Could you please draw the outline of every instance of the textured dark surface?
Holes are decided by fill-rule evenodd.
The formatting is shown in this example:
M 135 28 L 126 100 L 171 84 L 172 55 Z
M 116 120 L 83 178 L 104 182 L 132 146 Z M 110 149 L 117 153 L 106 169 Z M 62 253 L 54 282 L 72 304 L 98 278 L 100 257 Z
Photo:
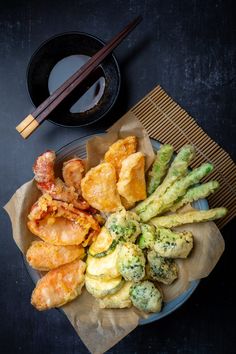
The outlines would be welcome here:
M 6 203 L 17 187 L 32 177 L 31 168 L 34 159 L 39 153 L 48 148 L 57 149 L 64 144 L 82 135 L 103 130 L 153 88 L 158 83 L 191 114 L 210 136 L 229 152 L 232 157 L 236 160 L 236 100 L 236 78 L 235 67 L 236 45 L 236 26 L 234 1 L 140 1 L 113 1 L 79 1 L 9 1 L 0 1 L 0 93 L 1 111 L 0 116 L 1 206 Z M 46 122 L 29 140 L 25 141 L 15 132 L 15 127 L 23 117 L 31 111 L 32 107 L 27 93 L 25 75 L 27 64 L 33 52 L 42 42 L 52 35 L 65 31 L 77 30 L 91 33 L 106 41 L 110 38 L 136 15 L 141 13 L 144 18 L 142 23 L 115 52 L 121 67 L 123 81 L 122 94 L 119 103 L 111 116 L 96 125 L 80 129 L 68 129 L 58 127 Z M 162 354 L 177 353 L 235 353 L 236 342 L 235 329 L 235 297 L 233 293 L 234 275 L 235 239 L 235 220 L 223 229 L 226 245 L 226 251 L 212 274 L 202 282 L 196 291 L 184 306 L 170 316 L 158 322 L 136 329 L 116 346 L 108 353 L 158 353 Z M 54 353 L 71 354 L 88 352 L 65 317 L 56 310 L 42 313 L 35 311 L 30 304 L 30 296 L 33 285 L 25 269 L 21 256 L 12 239 L 10 222 L 5 212 L 1 209 L 0 266 L 1 289 L 0 294 L 0 353 L 24 353 L 31 354 Z

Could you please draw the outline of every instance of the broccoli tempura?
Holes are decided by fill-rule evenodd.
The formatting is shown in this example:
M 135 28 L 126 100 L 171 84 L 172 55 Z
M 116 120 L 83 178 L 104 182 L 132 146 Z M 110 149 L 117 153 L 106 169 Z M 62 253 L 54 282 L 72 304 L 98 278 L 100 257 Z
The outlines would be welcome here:
M 189 254 L 193 246 L 193 236 L 191 232 L 175 232 L 168 229 L 162 228 L 158 228 L 158 236 L 154 243 L 154 249 L 161 257 L 168 258 L 186 258 Z

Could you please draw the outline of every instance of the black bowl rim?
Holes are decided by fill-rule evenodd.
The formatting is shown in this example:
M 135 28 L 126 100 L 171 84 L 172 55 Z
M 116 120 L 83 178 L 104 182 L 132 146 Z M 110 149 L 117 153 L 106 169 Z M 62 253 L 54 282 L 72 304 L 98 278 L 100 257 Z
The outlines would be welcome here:
M 66 31 L 54 35 L 43 41 L 36 50 L 34 50 L 27 65 L 26 72 L 26 87 L 31 103 L 34 107 L 36 107 L 33 102 L 32 98 L 30 94 L 28 82 L 29 82 L 29 70 L 32 63 L 32 62 L 37 54 L 42 48 L 44 46 L 53 39 L 67 35 L 73 35 L 73 34 L 86 36 L 96 40 L 101 44 L 104 45 L 107 43 L 105 42 L 96 36 L 82 31 Z M 116 95 L 113 101 L 106 111 L 101 116 L 96 119 L 91 121 L 88 123 L 80 124 L 71 126 L 71 125 L 62 124 L 55 122 L 51 119 L 47 119 L 49 122 L 61 127 L 72 128 L 77 128 L 91 125 L 100 120 L 110 112 L 116 103 L 120 93 L 121 85 L 121 74 L 118 62 L 113 52 L 110 52 L 112 53 L 108 55 L 112 57 L 112 58 L 116 67 L 118 79 L 118 86 Z

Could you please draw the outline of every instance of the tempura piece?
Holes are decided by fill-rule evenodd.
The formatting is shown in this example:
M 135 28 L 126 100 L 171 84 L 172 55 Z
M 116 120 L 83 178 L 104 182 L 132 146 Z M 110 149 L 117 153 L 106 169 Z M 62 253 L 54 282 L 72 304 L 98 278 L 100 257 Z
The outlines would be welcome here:
M 170 160 L 171 160 L 174 150 L 172 146 L 167 144 L 166 145 L 162 145 L 158 151 L 157 152 L 156 157 L 151 170 L 149 173 L 148 179 L 148 183 L 147 187 L 148 195 L 151 195 L 157 188 L 161 183 L 167 172 Z
M 75 186 L 69 185 L 67 186 L 60 178 L 56 178 L 54 172 L 54 168 L 56 157 L 56 155 L 54 151 L 49 150 L 39 156 L 36 160 L 33 167 L 33 171 L 35 175 L 35 179 L 37 183 L 38 188 L 43 194 L 46 193 L 52 196 L 52 198 L 58 200 L 66 202 L 71 203 L 76 207 L 83 210 L 90 208 L 89 204 L 81 198 L 80 193 L 80 188 L 76 190 Z M 78 182 L 77 185 L 78 188 Z
M 68 264 L 63 265 L 56 269 L 50 271 L 38 281 L 36 286 L 32 294 L 31 300 L 31 304 L 39 310 L 46 310 L 55 307 L 59 307 L 71 301 L 81 294 L 81 291 L 84 284 L 85 279 L 84 275 L 86 266 L 82 260 L 76 260 Z
M 118 246 L 116 246 L 114 250 L 110 253 L 109 254 L 104 256 L 105 257 L 98 258 L 88 255 L 86 262 L 87 264 L 87 271 L 86 273 L 91 277 L 97 279 L 108 280 L 116 278 L 120 276 L 120 274 L 118 270 L 117 261 L 119 250 Z
M 188 170 L 188 166 L 190 162 L 195 156 L 195 150 L 193 146 L 189 145 L 186 145 L 181 148 L 179 152 L 173 161 L 164 180 L 160 186 L 146 199 L 142 202 L 137 205 L 135 211 L 140 215 L 142 220 L 146 222 L 146 218 L 143 214 L 149 206 L 149 214 L 151 214 L 152 206 L 155 210 L 156 202 L 167 190 L 171 185 L 179 179 L 187 174 Z
M 183 197 L 177 200 L 175 204 L 171 207 L 170 211 L 174 212 L 183 206 L 189 203 L 191 203 L 200 199 L 208 197 L 210 194 L 215 192 L 219 187 L 219 183 L 216 181 L 209 181 L 209 182 L 202 184 L 198 186 L 195 186 L 189 189 Z
M 142 249 L 149 248 L 153 248 L 155 239 L 156 238 L 155 233 L 155 227 L 152 225 L 140 223 L 141 230 L 141 234 L 138 240 L 138 246 Z
M 64 181 L 65 181 L 66 185 L 70 187 L 74 187 L 76 191 L 80 194 L 81 194 L 81 181 L 84 176 L 85 172 L 85 162 L 82 160 L 77 158 L 73 158 L 73 159 L 67 161 L 63 163 L 62 173 Z
M 144 281 L 142 282 L 136 283 L 131 286 L 130 293 L 130 297 L 132 302 L 135 307 L 142 311 L 147 312 L 160 312 L 162 305 L 162 296 L 160 291 L 156 288 L 152 282 L 148 281 Z
M 119 178 L 117 185 L 117 188 L 120 195 L 126 199 L 129 203 L 133 203 L 142 200 L 146 198 L 146 192 L 145 169 L 145 160 L 144 156 L 140 151 L 129 156 L 122 162 L 122 166 L 120 171 Z
M 101 299 L 99 299 L 99 307 L 102 308 L 128 308 L 132 306 L 132 302 L 131 301 L 129 291 L 130 293 L 130 287 L 132 286 L 132 282 L 125 282 L 121 289 L 114 293 L 115 294 L 107 295 Z
M 109 147 L 109 149 L 106 153 L 104 159 L 107 162 L 111 163 L 115 168 L 118 177 L 121 169 L 122 161 L 128 157 L 130 155 L 136 152 L 137 146 L 137 138 L 134 136 L 129 136 L 124 139 L 121 139 L 117 141 Z
M 132 281 L 136 282 L 139 281 L 144 278 L 145 274 L 145 258 L 141 249 L 136 245 L 129 242 L 128 242 L 121 244 L 120 248 L 117 261 L 118 269 L 120 273 L 126 281 Z
M 148 251 L 147 255 L 148 263 L 146 269 L 147 277 L 152 280 L 160 282 L 168 285 L 172 283 L 178 276 L 178 269 L 176 264 L 174 260 L 173 259 L 160 257 L 153 249 L 152 251 Z
M 88 274 L 86 274 L 85 279 L 85 284 L 87 291 L 91 294 L 96 298 L 102 298 L 108 295 L 116 293 L 122 286 L 124 282 L 121 276 L 107 280 L 103 280 L 102 278 L 97 278 L 97 279 L 92 277 Z
M 120 196 L 121 202 L 125 209 L 127 210 L 131 209 L 135 206 L 135 202 L 130 202 L 126 199 L 124 197 Z
M 186 176 L 173 184 L 159 200 L 159 208 L 160 209 L 156 208 L 156 214 L 151 216 L 152 217 L 161 213 L 168 211 L 174 203 L 176 201 L 186 193 L 188 188 L 193 185 L 199 183 L 201 179 L 210 173 L 213 169 L 213 165 L 209 163 L 204 163 L 199 167 L 194 169 Z
M 95 167 L 90 169 L 82 180 L 81 185 L 83 198 L 93 207 L 100 211 L 107 212 L 114 212 L 121 207 L 121 203 L 119 195 L 117 191 L 116 182 L 116 174 L 114 166 L 110 163 L 104 162 Z
M 135 242 L 137 237 L 140 233 L 141 232 L 139 222 L 139 218 L 136 213 L 129 211 L 124 210 L 126 209 L 122 209 L 117 212 L 110 215 L 107 220 L 105 225 L 106 227 L 109 231 L 112 237 L 112 239 L 118 242 L 121 239 L 125 241 Z
M 185 224 L 203 222 L 210 221 L 224 217 L 227 213 L 227 209 L 222 207 L 220 208 L 215 208 L 215 209 L 192 211 L 184 213 L 179 214 L 175 214 L 164 216 L 156 217 L 150 220 L 150 223 L 157 227 L 161 227 L 170 228 Z
M 184 177 L 178 180 L 169 187 L 166 192 L 161 195 L 157 198 L 151 204 L 147 205 L 146 209 L 140 214 L 141 221 L 147 221 L 156 216 L 170 210 L 171 206 L 180 198 L 186 193 L 188 188 L 192 185 L 197 183 L 205 176 L 210 173 L 213 169 L 213 165 L 209 163 L 206 163 L 193 170 L 188 174 Z M 160 188 L 163 186 L 161 184 Z
M 191 232 L 175 232 L 169 229 L 162 228 L 158 228 L 158 236 L 155 241 L 153 247 L 159 256 L 166 258 L 186 258 L 189 254 L 193 247 L 193 236 Z
M 47 243 L 43 241 L 34 241 L 31 245 L 27 251 L 26 256 L 28 262 L 32 268 L 42 271 L 48 271 L 56 268 L 60 266 L 71 262 L 77 259 L 81 259 L 85 256 L 85 252 L 83 246 L 58 246 Z
M 87 245 L 87 241 L 89 238 L 89 244 L 93 242 L 99 232 L 100 228 L 98 222 L 94 219 L 92 215 L 78 209 L 74 208 L 72 204 L 67 203 L 54 200 L 49 195 L 45 194 L 39 198 L 39 200 L 33 205 L 30 213 L 28 216 L 29 220 L 27 224 L 30 231 L 46 242 L 56 245 L 77 245 L 82 244 L 83 246 Z
M 55 152 L 51 150 L 47 150 L 47 151 L 40 155 L 36 160 L 33 167 L 33 171 L 35 175 L 35 179 L 41 186 L 45 185 L 45 188 L 49 189 L 51 184 L 54 183 L 55 178 L 54 171 L 54 166 L 56 158 L 56 156 Z

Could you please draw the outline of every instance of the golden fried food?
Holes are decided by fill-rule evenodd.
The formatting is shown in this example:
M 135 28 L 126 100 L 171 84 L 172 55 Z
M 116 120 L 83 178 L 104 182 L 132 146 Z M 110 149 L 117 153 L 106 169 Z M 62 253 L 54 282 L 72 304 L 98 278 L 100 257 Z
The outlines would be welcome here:
M 39 183 L 43 183 L 48 184 L 53 183 L 55 178 L 54 171 L 54 167 L 56 156 L 55 152 L 50 150 L 47 150 L 47 151 L 40 155 L 36 160 L 33 167 L 33 171 L 35 175 L 35 180 Z
M 93 216 L 85 212 L 75 208 L 70 204 L 52 199 L 49 195 L 45 194 L 39 198 L 39 199 L 33 206 L 29 215 L 28 216 L 29 220 L 27 224 L 30 231 L 37 236 L 39 236 L 42 240 L 55 245 L 71 245 L 88 244 L 87 239 L 89 239 L 89 244 L 91 244 L 95 239 L 100 229 L 98 222 L 93 217 Z
M 130 155 L 136 152 L 137 148 L 137 138 L 134 136 L 129 136 L 124 139 L 121 139 L 117 141 L 109 147 L 109 149 L 106 153 L 104 159 L 105 161 L 110 163 L 114 166 L 116 170 L 117 176 L 119 176 L 120 171 L 122 163 L 122 161 L 128 157 Z
M 85 279 L 84 275 L 86 266 L 82 260 L 76 260 L 68 264 L 63 265 L 56 269 L 50 271 L 38 281 L 36 286 L 32 294 L 31 300 L 31 304 L 39 310 L 46 310 L 55 307 L 59 307 L 76 298 L 81 292 Z
M 145 160 L 144 155 L 140 152 L 132 154 L 123 160 L 118 182 L 117 187 L 119 194 L 123 197 L 130 203 L 134 203 L 134 202 L 142 200 L 146 198 L 146 193 L 145 168 Z
M 29 248 L 26 254 L 26 258 L 31 267 L 38 270 L 43 271 L 48 271 L 56 268 L 60 266 L 71 262 L 77 259 L 81 259 L 85 256 L 85 252 L 83 247 L 79 245 L 80 246 L 58 246 L 41 241 L 34 241 Z
M 85 163 L 83 160 L 76 158 L 70 160 L 63 163 L 62 173 L 63 177 L 64 180 L 67 186 L 74 187 L 79 194 L 81 194 L 81 181 L 84 176 L 85 172 Z
M 104 297 L 99 299 L 99 307 L 102 308 L 129 308 L 133 305 L 132 304 L 130 297 L 130 289 L 133 283 L 131 282 L 125 282 L 121 289 L 120 289 L 116 292 L 112 294 L 109 294 Z
M 127 210 L 131 209 L 135 206 L 135 202 L 130 202 L 126 199 L 124 197 L 120 196 L 121 202 L 125 209 Z
M 54 151 L 47 151 L 39 156 L 36 160 L 33 167 L 33 171 L 35 175 L 35 181 L 36 179 L 38 189 L 43 193 L 46 193 L 52 196 L 53 199 L 60 200 L 68 203 L 72 203 L 76 207 L 83 210 L 85 209 L 89 209 L 89 204 L 85 201 L 81 199 L 80 194 L 80 188 L 76 190 L 76 187 L 72 183 L 72 179 L 75 184 L 75 177 L 69 178 L 69 167 L 67 167 L 64 174 L 66 175 L 67 183 L 70 179 L 70 184 L 66 185 L 60 178 L 55 178 L 54 169 L 56 155 Z M 77 168 L 78 173 L 78 164 L 80 171 L 80 176 L 76 179 L 77 183 L 76 186 L 78 187 L 79 183 L 78 182 L 79 178 L 81 182 L 82 163 L 76 163 Z
M 83 198 L 93 207 L 100 211 L 107 212 L 113 212 L 117 210 L 121 205 L 120 197 L 117 191 L 116 182 L 116 174 L 114 166 L 111 164 L 106 162 L 100 164 L 94 168 L 90 169 L 82 180 L 81 184 L 82 194 Z

